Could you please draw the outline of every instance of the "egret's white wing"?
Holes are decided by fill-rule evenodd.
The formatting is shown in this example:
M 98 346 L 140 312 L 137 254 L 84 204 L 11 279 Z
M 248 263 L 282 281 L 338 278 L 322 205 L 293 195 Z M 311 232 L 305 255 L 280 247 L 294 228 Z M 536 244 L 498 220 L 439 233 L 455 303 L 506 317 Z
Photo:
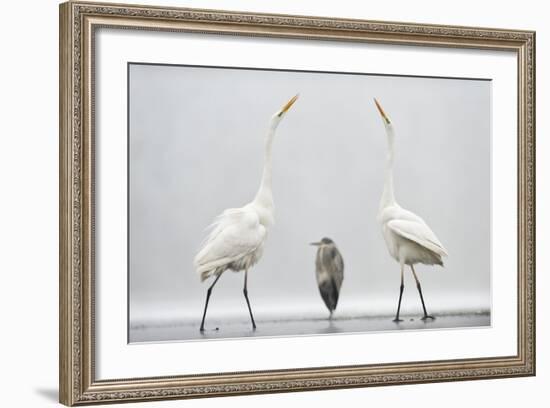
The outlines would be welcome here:
M 258 248 L 263 242 L 266 233 L 265 228 L 259 222 L 259 217 L 257 213 L 250 209 L 236 209 L 224 212 L 218 219 L 214 228 L 201 249 L 195 257 L 195 264 L 198 274 L 227 264 L 237 260 L 249 254 Z
M 423 221 L 417 221 L 396 219 L 388 222 L 387 225 L 393 232 L 422 246 L 442 256 L 446 256 L 448 255 L 446 250 L 434 233 Z
M 224 228 L 234 222 L 238 222 L 240 218 L 244 215 L 245 210 L 242 208 L 231 208 L 223 211 L 223 213 L 217 216 L 212 224 L 209 225 L 205 230 L 210 232 L 202 242 L 200 246 L 199 252 L 211 241 L 215 239 L 220 232 L 224 230 Z

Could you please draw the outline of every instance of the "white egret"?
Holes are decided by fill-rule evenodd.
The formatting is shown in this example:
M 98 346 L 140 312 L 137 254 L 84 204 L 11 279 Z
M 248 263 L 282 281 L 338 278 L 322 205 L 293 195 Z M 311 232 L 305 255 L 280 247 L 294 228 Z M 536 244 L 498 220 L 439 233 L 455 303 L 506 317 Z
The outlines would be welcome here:
M 401 284 L 397 312 L 394 321 L 399 322 L 400 307 L 404 288 L 404 265 L 409 265 L 413 274 L 421 300 L 424 314 L 423 320 L 434 318 L 427 313 L 425 305 L 420 282 L 414 268 L 414 264 L 420 263 L 430 265 L 443 265 L 442 257 L 447 256 L 447 252 L 439 240 L 422 218 L 398 205 L 395 199 L 393 184 L 394 140 L 394 131 L 393 124 L 376 99 L 374 99 L 377 108 L 383 120 L 387 137 L 388 151 L 386 162 L 384 187 L 379 207 L 378 220 L 381 224 L 383 236 L 390 255 L 400 264 L 401 272 Z
M 211 231 L 194 259 L 195 268 L 202 282 L 214 275 L 214 280 L 208 289 L 200 329 L 204 332 L 204 324 L 209 301 L 212 290 L 222 274 L 228 269 L 235 272 L 244 271 L 244 286 L 243 291 L 254 330 L 256 326 L 248 297 L 247 284 L 247 278 L 248 270 L 260 260 L 268 230 L 274 224 L 274 207 L 272 191 L 272 145 L 277 127 L 284 116 L 297 99 L 298 95 L 292 98 L 278 111 L 272 116 L 265 141 L 265 151 L 263 171 L 260 186 L 253 201 L 240 208 L 234 208 L 228 209 L 218 216 L 211 227 Z
M 332 318 L 333 313 L 337 306 L 340 290 L 344 277 L 344 264 L 343 259 L 335 243 L 329 238 L 324 237 L 321 241 L 309 244 L 318 247 L 316 258 L 316 276 L 320 294 L 330 314 L 328 319 Z

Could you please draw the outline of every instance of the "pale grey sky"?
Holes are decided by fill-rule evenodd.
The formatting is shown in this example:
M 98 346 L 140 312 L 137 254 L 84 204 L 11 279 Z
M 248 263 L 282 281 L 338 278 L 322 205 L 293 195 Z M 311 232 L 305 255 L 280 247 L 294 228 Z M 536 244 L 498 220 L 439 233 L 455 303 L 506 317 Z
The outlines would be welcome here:
M 399 283 L 399 265 L 388 255 L 376 218 L 382 188 L 386 143 L 383 125 L 372 100 L 376 96 L 394 122 L 396 155 L 394 173 L 397 202 L 424 218 L 450 252 L 444 267 L 417 266 L 429 310 L 490 308 L 490 197 L 491 81 L 212 68 L 131 64 L 130 69 L 129 200 L 130 253 L 129 260 L 131 320 L 194 316 L 199 320 L 208 283 L 201 284 L 193 268 L 193 258 L 211 221 L 226 208 L 239 207 L 252 200 L 258 187 L 262 169 L 264 136 L 270 116 L 298 91 L 301 96 L 279 127 L 274 144 L 274 191 L 276 225 L 271 230 L 262 260 L 249 272 L 249 294 L 254 310 L 300 314 L 304 309 L 325 312 L 316 284 L 314 269 L 315 249 L 306 244 L 327 235 L 336 242 L 345 260 L 345 276 L 338 309 L 395 312 Z M 208 313 L 214 315 L 234 309 L 246 313 L 242 292 L 243 274 L 228 272 L 218 281 Z M 420 308 L 412 279 L 407 272 L 403 308 Z

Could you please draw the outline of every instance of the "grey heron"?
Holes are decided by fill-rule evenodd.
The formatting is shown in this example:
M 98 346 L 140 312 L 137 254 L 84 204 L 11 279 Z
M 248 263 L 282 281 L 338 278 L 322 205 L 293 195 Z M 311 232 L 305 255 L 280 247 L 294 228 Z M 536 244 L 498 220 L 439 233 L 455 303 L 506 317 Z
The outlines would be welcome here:
M 274 222 L 274 207 L 272 191 L 272 145 L 277 127 L 290 107 L 296 102 L 298 95 L 296 95 L 271 117 L 265 141 L 265 151 L 263 171 L 260 186 L 254 199 L 249 203 L 239 208 L 229 208 L 217 217 L 211 226 L 211 230 L 193 262 L 202 282 L 211 277 L 215 277 L 207 292 L 200 330 L 204 332 L 204 324 L 210 297 L 214 287 L 225 270 L 231 270 L 235 272 L 244 271 L 244 283 L 243 292 L 247 305 L 253 329 L 257 329 L 248 297 L 247 282 L 248 270 L 258 262 L 262 255 L 268 231 Z
M 343 258 L 335 243 L 330 238 L 324 237 L 318 242 L 313 242 L 309 245 L 318 246 L 315 263 L 316 269 L 316 276 L 320 294 L 330 314 L 328 318 L 332 318 L 332 315 L 337 306 L 340 290 L 344 277 L 344 265 Z

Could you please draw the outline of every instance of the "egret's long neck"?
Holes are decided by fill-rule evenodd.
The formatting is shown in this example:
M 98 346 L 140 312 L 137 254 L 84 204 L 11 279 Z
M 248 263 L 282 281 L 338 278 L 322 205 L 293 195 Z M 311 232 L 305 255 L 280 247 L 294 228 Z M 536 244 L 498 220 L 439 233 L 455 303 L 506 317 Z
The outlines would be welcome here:
M 265 142 L 265 147 L 264 166 L 260 186 L 254 200 L 256 204 L 268 209 L 273 209 L 272 182 L 272 146 L 277 124 L 272 121 L 267 134 Z
M 386 162 L 384 187 L 380 203 L 379 209 L 382 210 L 388 206 L 396 203 L 395 201 L 393 179 L 394 148 L 394 130 L 392 125 L 388 124 L 386 127 L 387 139 L 388 145 Z

